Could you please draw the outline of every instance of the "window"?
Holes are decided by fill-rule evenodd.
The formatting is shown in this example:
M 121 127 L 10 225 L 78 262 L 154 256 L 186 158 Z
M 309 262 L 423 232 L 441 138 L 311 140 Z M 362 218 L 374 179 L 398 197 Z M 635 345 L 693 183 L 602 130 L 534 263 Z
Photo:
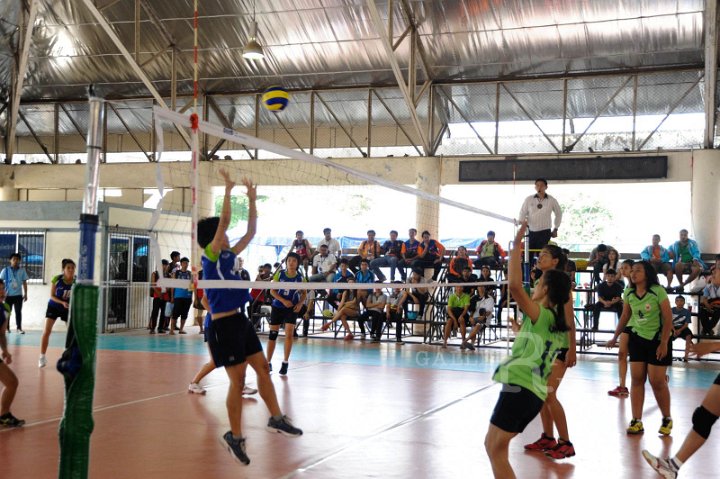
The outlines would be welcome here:
M 44 276 L 44 266 L 46 233 L 43 231 L 0 231 L 0 267 L 3 268 L 10 264 L 10 255 L 16 252 L 20 254 L 22 259 L 21 266 L 24 267 L 28 275 L 30 283 L 42 283 Z

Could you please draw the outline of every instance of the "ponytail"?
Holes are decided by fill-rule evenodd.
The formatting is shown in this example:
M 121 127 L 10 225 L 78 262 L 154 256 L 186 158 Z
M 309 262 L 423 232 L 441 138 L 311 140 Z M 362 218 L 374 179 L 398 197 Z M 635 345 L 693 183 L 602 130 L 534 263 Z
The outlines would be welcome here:
M 551 328 L 551 332 L 565 332 L 569 329 L 567 325 L 565 314 L 565 304 L 569 301 L 571 288 L 570 278 L 564 272 L 557 270 L 550 270 L 543 273 L 544 283 L 547 289 L 547 296 L 550 303 L 555 307 L 551 310 L 555 319 L 555 323 Z

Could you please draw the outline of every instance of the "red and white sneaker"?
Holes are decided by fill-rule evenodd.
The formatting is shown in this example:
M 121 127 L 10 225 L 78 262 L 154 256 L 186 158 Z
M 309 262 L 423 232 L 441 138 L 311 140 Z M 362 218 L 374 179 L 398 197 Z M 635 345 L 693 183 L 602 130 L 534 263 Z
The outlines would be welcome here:
M 552 449 L 556 447 L 557 445 L 555 438 L 549 437 L 543 433 L 539 439 L 533 443 L 524 446 L 525 450 L 531 451 L 544 452 Z
M 629 390 L 625 387 L 617 386 L 616 388 L 610 391 L 608 391 L 608 395 L 616 397 L 628 397 L 629 395 Z

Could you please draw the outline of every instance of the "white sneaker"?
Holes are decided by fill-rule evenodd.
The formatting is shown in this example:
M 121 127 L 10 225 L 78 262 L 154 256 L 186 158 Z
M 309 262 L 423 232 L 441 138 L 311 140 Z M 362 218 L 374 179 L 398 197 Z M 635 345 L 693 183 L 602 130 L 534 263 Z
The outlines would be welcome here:
M 190 383 L 188 387 L 188 391 L 191 393 L 196 394 L 205 394 L 206 390 L 201 386 L 197 383 Z
M 257 393 L 258 391 L 257 389 L 246 386 L 244 386 L 242 393 L 242 395 L 253 395 Z
M 665 479 L 676 479 L 678 475 L 677 471 L 670 465 L 668 461 L 660 458 L 656 457 L 646 450 L 642 450 L 642 455 L 648 464 Z
M 47 360 L 44 354 L 39 357 L 38 363 L 38 367 L 40 368 L 44 368 L 47 364 Z

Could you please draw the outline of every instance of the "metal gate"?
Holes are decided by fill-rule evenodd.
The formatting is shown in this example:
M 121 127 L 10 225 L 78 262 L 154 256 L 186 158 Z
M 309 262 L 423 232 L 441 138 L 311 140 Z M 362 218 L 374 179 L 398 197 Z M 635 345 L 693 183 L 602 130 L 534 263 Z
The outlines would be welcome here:
M 149 239 L 148 232 L 116 228 L 109 228 L 107 232 L 107 259 L 105 263 L 107 268 L 105 286 L 105 331 L 143 328 L 147 323 L 151 305 L 149 275 Z

